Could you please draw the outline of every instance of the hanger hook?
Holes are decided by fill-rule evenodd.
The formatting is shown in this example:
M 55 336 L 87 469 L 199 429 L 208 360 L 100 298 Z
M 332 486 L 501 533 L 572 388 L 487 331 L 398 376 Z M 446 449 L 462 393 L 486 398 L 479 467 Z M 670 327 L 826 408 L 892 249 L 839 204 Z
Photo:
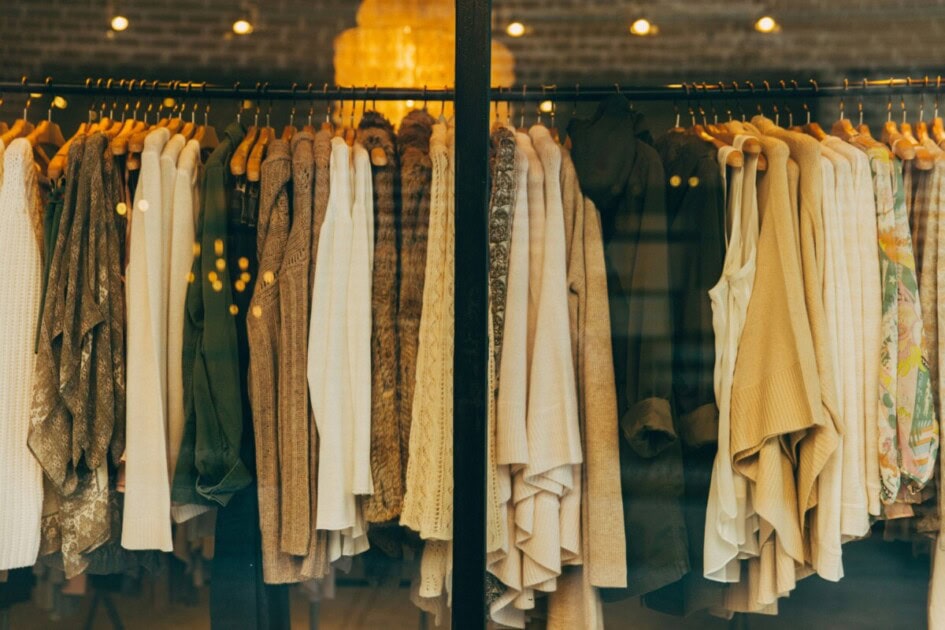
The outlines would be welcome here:
M 423 111 L 427 111 L 427 93 L 428 91 L 426 83 L 423 87 L 422 98 L 423 96 Z
M 525 128 L 525 116 L 526 102 L 527 84 L 523 84 L 522 91 L 522 104 L 520 112 L 520 128 Z
M 580 83 L 575 83 L 575 89 L 573 105 L 572 117 L 576 117 L 577 113 L 578 102 L 580 94 Z
M 331 125 L 331 101 L 327 98 L 328 88 L 328 84 L 327 82 L 323 84 L 323 97 L 325 98 L 326 106 L 326 116 L 325 120 L 326 124 Z

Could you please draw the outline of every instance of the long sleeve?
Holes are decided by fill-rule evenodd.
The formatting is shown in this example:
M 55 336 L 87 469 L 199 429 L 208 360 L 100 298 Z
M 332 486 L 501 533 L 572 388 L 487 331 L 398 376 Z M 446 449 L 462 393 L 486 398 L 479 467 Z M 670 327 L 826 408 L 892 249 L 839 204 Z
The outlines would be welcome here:
M 3 476 L 0 494 L 0 571 L 34 565 L 39 550 L 43 493 L 42 470 L 27 445 L 30 422 L 30 406 L 35 356 L 33 352 L 41 285 L 42 263 L 40 251 L 33 232 L 30 217 L 39 198 L 31 147 L 26 140 L 16 138 L 4 152 L 0 142 L 0 156 L 4 163 L 2 184 L 0 188 L 0 235 L 5 245 L 0 251 L 0 259 L 6 272 L 0 280 L 4 297 L 0 305 L 0 311 L 7 328 L 0 350 L 0 373 L 3 377 L 0 389 L 0 403 L 4 412 L 4 420 L 0 425 L 0 472 Z
M 168 129 L 158 128 L 147 136 L 141 159 L 141 175 L 132 211 L 129 263 L 127 271 L 126 300 L 128 311 L 128 336 L 125 496 L 121 545 L 127 549 L 157 549 L 167 552 L 172 550 L 169 483 L 166 440 L 166 404 L 163 385 L 167 377 L 162 358 L 167 350 L 160 331 L 167 312 L 162 307 L 164 258 L 162 185 L 160 155 L 170 136 Z

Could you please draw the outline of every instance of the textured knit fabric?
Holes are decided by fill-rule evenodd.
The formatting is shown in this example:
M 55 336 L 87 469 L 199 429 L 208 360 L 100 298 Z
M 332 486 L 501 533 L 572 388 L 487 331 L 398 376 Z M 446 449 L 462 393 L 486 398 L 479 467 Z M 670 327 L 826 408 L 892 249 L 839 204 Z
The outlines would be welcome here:
M 194 256 L 195 226 L 199 210 L 198 206 L 199 190 L 198 183 L 201 171 L 200 146 L 197 141 L 189 141 L 180 152 L 176 166 L 177 171 L 174 185 L 170 236 L 168 246 L 169 272 L 167 356 L 167 426 L 169 471 L 172 476 L 178 462 L 185 424 L 183 363 L 178 359 L 182 357 L 186 308 L 186 298 Z M 207 511 L 208 506 L 173 504 L 171 511 L 175 522 L 182 522 Z
M 364 500 L 365 519 L 371 524 L 388 521 L 400 515 L 404 496 L 404 477 L 398 414 L 397 380 L 399 373 L 397 327 L 398 297 L 398 270 L 397 225 L 399 203 L 399 167 L 394 141 L 394 131 L 389 121 L 379 113 L 367 112 L 360 122 L 357 138 L 369 153 L 375 149 L 381 149 L 386 157 L 386 165 L 372 167 L 375 238 L 372 244 L 374 257 L 372 293 L 372 316 L 373 324 L 371 338 L 372 366 L 371 460 L 374 494 Z
M 490 604 L 490 615 L 494 622 L 514 627 L 523 627 L 525 614 L 514 606 L 522 594 L 521 550 L 515 544 L 514 498 L 511 480 L 512 465 L 527 463 L 527 409 L 529 350 L 529 308 L 530 257 L 536 252 L 530 251 L 530 216 L 532 212 L 544 214 L 543 201 L 542 172 L 527 134 L 515 133 L 516 151 L 514 157 L 514 198 L 508 266 L 507 301 L 503 341 L 505 349 L 498 375 L 499 387 L 496 402 L 495 437 L 491 436 L 496 458 L 495 488 L 488 488 L 496 495 L 494 500 L 499 507 L 497 524 L 487 520 L 487 570 L 506 588 Z M 529 190 L 535 191 L 535 207 L 530 207 Z M 531 188 L 529 184 L 530 166 L 534 175 Z M 504 180 L 493 177 L 494 187 Z M 498 168 L 497 160 L 493 160 L 492 169 Z M 530 165 L 529 154 L 536 160 Z M 500 193 L 493 189 L 493 198 Z
M 250 350 L 249 389 L 253 412 L 254 432 L 256 445 L 259 504 L 259 524 L 262 538 L 263 572 L 265 582 L 273 584 L 299 581 L 300 561 L 285 550 L 281 541 L 289 539 L 284 533 L 287 528 L 295 529 L 305 534 L 305 544 L 298 556 L 307 552 L 307 537 L 310 532 L 308 504 L 297 515 L 285 509 L 287 473 L 286 461 L 280 454 L 282 426 L 278 415 L 280 398 L 284 395 L 279 377 L 280 293 L 280 272 L 289 236 L 289 185 L 292 173 L 292 165 L 288 147 L 284 141 L 276 140 L 271 145 L 261 168 L 261 193 L 257 229 L 257 255 L 259 270 L 247 320 L 247 330 Z M 307 451 L 303 463 L 303 471 L 307 473 Z M 294 515 L 297 520 L 285 519 Z M 303 487 L 307 495 L 307 482 Z
M 319 436 L 319 469 L 317 499 L 317 529 L 329 531 L 329 559 L 334 561 L 344 556 L 352 556 L 366 549 L 367 541 L 363 518 L 356 496 L 357 455 L 355 441 L 354 402 L 351 390 L 352 357 L 349 348 L 348 306 L 353 238 L 353 171 L 349 149 L 342 138 L 332 138 L 330 194 L 327 213 L 321 231 L 313 292 L 313 303 L 309 331 L 307 374 L 310 394 Z M 369 383 L 358 383 L 357 387 L 369 387 Z
M 311 234 L 315 172 L 314 135 L 303 131 L 293 135 L 291 146 L 291 189 L 286 189 L 290 181 L 283 173 L 285 156 L 281 152 L 269 153 L 273 162 L 268 171 L 275 182 L 264 186 L 276 186 L 277 193 L 269 199 L 279 201 L 291 191 L 291 225 L 281 266 L 267 269 L 278 276 L 279 323 L 280 327 L 278 342 L 278 395 L 277 402 L 281 511 L 280 546 L 283 552 L 303 556 L 308 554 L 314 529 L 312 497 L 313 482 L 310 458 L 315 445 L 311 441 L 308 394 L 305 371 L 307 358 L 308 320 L 310 293 Z
M 752 122 L 764 133 L 779 139 L 786 143 L 799 168 L 799 233 L 804 292 L 810 330 L 813 341 L 820 389 L 822 412 L 814 417 L 814 425 L 799 443 L 797 474 L 798 510 L 802 534 L 807 530 L 806 514 L 817 504 L 816 487 L 821 473 L 839 444 L 838 435 L 843 430 L 838 410 L 836 378 L 824 305 L 824 275 L 827 258 L 823 219 L 823 180 L 820 144 L 810 136 L 801 133 L 785 131 L 766 118 L 757 115 Z
M 847 260 L 853 298 L 854 327 L 859 333 L 855 344 L 859 366 L 856 371 L 860 376 L 858 387 L 861 392 L 860 408 L 862 413 L 864 476 L 869 516 L 881 515 L 879 460 L 879 445 L 877 418 L 879 407 L 879 369 L 880 363 L 882 302 L 880 292 L 880 270 L 877 228 L 877 215 L 869 159 L 863 151 L 831 135 L 824 143 L 845 157 L 851 166 L 854 198 L 850 203 L 849 214 L 843 219 L 845 240 L 854 240 L 854 251 L 848 251 Z
M 420 320 L 423 306 L 423 290 L 430 205 L 430 190 L 432 167 L 429 152 L 429 142 L 434 121 L 426 111 L 416 110 L 409 113 L 401 122 L 396 141 L 401 171 L 401 229 L 399 271 L 400 280 L 397 327 L 400 360 L 398 420 L 400 427 L 402 470 L 406 473 L 415 382 Z
M 228 165 L 230 155 L 243 137 L 244 131 L 238 124 L 232 124 L 226 129 L 225 136 L 206 162 L 201 189 L 200 213 L 192 272 L 194 280 L 188 287 L 183 350 L 185 430 L 174 480 L 173 497 L 177 502 L 225 506 L 232 494 L 252 483 L 252 474 L 242 460 L 241 447 L 244 426 L 238 340 L 235 318 L 230 307 L 234 304 L 232 270 L 227 262 L 228 230 L 227 218 L 233 187 Z
M 156 549 L 166 552 L 172 551 L 169 478 L 167 464 L 165 395 L 166 367 L 166 334 L 167 296 L 163 282 L 166 256 L 163 224 L 166 205 L 163 200 L 166 187 L 162 184 L 161 153 L 171 134 L 167 128 L 157 128 L 146 137 L 141 159 L 141 175 L 132 212 L 130 242 L 130 258 L 127 271 L 126 298 L 128 309 L 128 390 L 124 519 L 122 545 L 128 549 Z
M 560 182 L 561 150 L 545 126 L 535 125 L 529 133 L 544 173 L 545 211 L 544 255 L 541 279 L 539 308 L 529 382 L 527 419 L 528 461 L 515 480 L 522 490 L 516 498 L 517 543 L 523 554 L 523 584 L 538 590 L 550 590 L 546 584 L 560 575 L 562 564 L 573 564 L 581 554 L 580 528 L 581 466 L 583 459 L 579 426 L 575 371 L 570 343 L 568 304 L 567 267 L 563 208 Z M 557 528 L 551 524 L 555 518 L 559 521 Z
M 689 570 L 687 533 L 680 504 L 684 484 L 680 441 L 674 425 L 669 402 L 672 395 L 672 322 L 669 301 L 669 268 L 663 168 L 656 151 L 644 140 L 650 138 L 643 117 L 632 111 L 625 98 L 617 96 L 602 102 L 592 120 L 572 120 L 568 130 L 573 142 L 572 155 L 582 188 L 600 212 L 606 259 L 619 418 L 622 435 L 620 455 L 627 555 L 627 589 L 604 595 L 615 598 L 649 592 L 678 579 Z
M 417 363 L 417 385 L 413 407 L 413 421 L 407 465 L 406 489 L 400 523 L 418 532 L 423 539 L 452 540 L 453 479 L 452 470 L 453 368 L 452 359 L 453 337 L 453 223 L 451 200 L 453 196 L 451 168 L 447 150 L 445 125 L 435 125 L 431 136 L 430 153 L 432 169 L 428 248 L 424 281 L 423 310 L 420 324 Z
M 0 426 L 0 466 L 4 481 L 0 489 L 0 570 L 31 566 L 36 560 L 40 542 L 40 520 L 43 502 L 42 471 L 26 444 L 30 426 L 30 405 L 35 357 L 33 351 L 41 287 L 42 257 L 33 232 L 31 214 L 41 211 L 37 175 L 32 156 L 32 146 L 24 139 L 15 139 L 4 152 L 0 144 L 0 155 L 4 162 L 2 186 L 0 190 L 0 231 L 5 245 L 0 256 L 5 272 L 2 282 L 4 299 L 0 308 L 8 328 L 0 352 L 0 372 L 3 376 L 0 388 L 4 418 Z
M 806 308 L 790 308 L 805 301 L 801 267 L 799 237 L 792 210 L 787 165 L 789 149 L 782 141 L 762 135 L 761 139 L 768 168 L 759 185 L 758 194 L 761 222 L 758 245 L 756 277 L 739 346 L 754 351 L 741 353 L 736 364 L 732 390 L 731 443 L 733 465 L 736 471 L 748 478 L 754 508 L 761 520 L 759 557 L 748 562 L 748 579 L 739 583 L 755 608 L 771 603 L 780 595 L 793 589 L 796 580 L 795 566 L 806 562 L 797 505 L 797 493 L 792 462 L 781 443 L 782 439 L 797 439 L 822 415 L 820 387 L 812 338 Z M 765 576 L 764 586 L 755 576 Z

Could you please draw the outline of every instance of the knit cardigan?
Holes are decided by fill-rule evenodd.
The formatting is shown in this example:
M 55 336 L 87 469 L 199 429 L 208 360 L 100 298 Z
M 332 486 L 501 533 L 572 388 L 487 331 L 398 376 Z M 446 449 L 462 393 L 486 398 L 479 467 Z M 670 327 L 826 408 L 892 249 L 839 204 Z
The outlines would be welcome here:
M 755 281 L 739 346 L 753 351 L 739 352 L 732 388 L 731 439 L 732 462 L 737 472 L 748 478 L 754 509 L 765 524 L 759 536 L 760 557 L 749 560 L 749 578 L 738 586 L 747 590 L 743 599 L 752 601 L 753 608 L 772 603 L 780 595 L 792 590 L 796 581 L 795 566 L 805 564 L 805 553 L 797 504 L 797 490 L 792 463 L 782 445 L 783 440 L 797 441 L 823 416 L 819 378 L 807 310 L 797 306 L 804 304 L 804 287 L 801 272 L 799 236 L 792 216 L 787 167 L 789 150 L 786 144 L 772 137 L 760 136 L 769 167 L 758 187 L 760 224 Z M 765 577 L 764 584 L 772 586 L 760 592 L 761 585 L 751 580 L 752 570 Z M 810 463 L 805 461 L 806 475 L 810 476 Z
M 293 172 L 288 147 L 284 141 L 276 140 L 270 146 L 261 171 L 261 193 L 257 229 L 257 255 L 259 262 L 259 276 L 256 281 L 247 323 L 250 357 L 248 382 L 253 414 L 259 501 L 259 515 L 262 546 L 264 580 L 268 583 L 299 582 L 300 560 L 286 552 L 281 543 L 286 537 L 281 534 L 288 527 L 296 527 L 309 534 L 308 505 L 302 514 L 303 522 L 295 523 L 284 519 L 286 512 L 282 507 L 286 500 L 285 483 L 286 463 L 280 456 L 282 424 L 278 415 L 280 397 L 284 395 L 281 385 L 279 368 L 280 300 L 280 271 L 286 251 L 286 244 L 289 237 L 289 205 L 288 186 Z
M 423 294 L 430 202 L 430 190 L 432 167 L 429 152 L 429 142 L 434 121 L 426 111 L 416 110 L 409 113 L 401 122 L 396 141 L 401 171 L 401 229 L 399 266 L 400 288 L 398 307 L 397 332 L 400 356 L 399 391 L 399 411 L 401 470 L 406 473 L 415 384 L 420 320 L 423 307 Z
M 303 131 L 293 136 L 291 162 L 288 155 L 288 146 L 270 154 L 273 162 L 270 168 L 277 190 L 275 198 L 280 205 L 283 194 L 288 198 L 291 181 L 291 230 L 288 234 L 281 267 L 268 270 L 278 275 L 278 294 L 280 319 L 278 351 L 278 443 L 281 495 L 281 510 L 280 547 L 284 553 L 303 556 L 308 552 L 314 523 L 312 519 L 310 452 L 313 446 L 310 442 L 309 409 L 306 379 L 308 307 L 310 295 L 311 230 L 315 167 L 312 134 Z
M 4 245 L 0 256 L 5 272 L 2 280 L 3 298 L 0 308 L 8 327 L 0 351 L 0 389 L 5 417 L 0 426 L 0 468 L 4 480 L 0 490 L 0 570 L 31 566 L 36 561 L 40 540 L 40 520 L 43 503 L 42 470 L 26 445 L 30 424 L 30 400 L 35 357 L 33 350 L 41 285 L 42 257 L 33 232 L 31 217 L 39 211 L 40 200 L 37 177 L 30 144 L 25 139 L 15 139 L 5 151 L 0 142 L 0 156 L 4 162 L 2 186 L 0 190 L 0 232 Z
M 404 475 L 400 444 L 400 427 L 397 414 L 399 405 L 397 386 L 399 359 L 397 331 L 398 296 L 398 275 L 397 224 L 399 212 L 399 167 L 394 141 L 394 131 L 389 121 L 379 113 L 367 111 L 360 123 L 356 140 L 369 152 L 379 148 L 386 157 L 386 164 L 372 167 L 375 238 L 372 244 L 374 260 L 371 307 L 373 323 L 371 338 L 372 367 L 371 398 L 371 466 L 375 493 L 364 500 L 365 519 L 370 523 L 379 523 L 392 520 L 400 515 L 404 496 Z

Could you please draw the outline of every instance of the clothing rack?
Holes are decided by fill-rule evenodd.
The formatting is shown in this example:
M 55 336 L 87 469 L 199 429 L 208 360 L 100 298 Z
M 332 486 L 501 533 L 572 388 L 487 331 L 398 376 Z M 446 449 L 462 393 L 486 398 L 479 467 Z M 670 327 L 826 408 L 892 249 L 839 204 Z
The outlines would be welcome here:
M 371 102 L 376 101 L 455 102 L 456 139 L 455 148 L 456 163 L 455 216 L 455 342 L 454 365 L 454 496 L 463 498 L 454 502 L 454 539 L 462 542 L 453 549 L 453 592 L 463 594 L 452 599 L 452 628 L 478 630 L 485 627 L 486 508 L 488 317 L 488 269 L 489 129 L 492 103 L 594 102 L 619 93 L 633 101 L 667 101 L 805 99 L 881 96 L 889 98 L 910 94 L 934 95 L 937 104 L 943 77 L 867 79 L 820 84 L 814 79 L 766 81 L 695 82 L 649 85 L 626 85 L 568 86 L 546 85 L 490 87 L 491 0 L 456 0 L 456 87 L 434 89 L 294 83 L 287 86 L 271 86 L 267 83 L 222 85 L 202 82 L 99 78 L 79 82 L 31 81 L 25 76 L 17 80 L 0 80 L 0 105 L 7 94 L 27 95 L 27 111 L 32 98 L 62 96 L 89 96 L 112 102 L 174 97 L 196 105 L 214 100 L 241 100 L 296 102 Z M 318 604 L 310 608 L 310 623 L 317 628 Z M 10 622 L 4 610 L 0 612 L 0 630 Z
M 723 99 L 815 98 L 872 95 L 939 93 L 942 87 L 942 76 L 924 78 L 901 77 L 852 81 L 845 79 L 841 83 L 819 84 L 814 78 L 802 83 L 796 80 L 708 82 L 688 82 L 648 85 L 571 86 L 544 85 L 514 87 L 493 86 L 489 91 L 490 102 L 577 101 L 598 101 L 616 93 L 634 100 Z M 0 97 L 6 93 L 41 95 L 78 95 L 111 97 L 115 99 L 162 97 L 178 97 L 184 100 L 253 99 L 264 101 L 350 101 L 361 102 L 410 100 L 427 102 L 452 101 L 456 100 L 456 90 L 449 88 L 403 88 L 395 87 L 322 85 L 294 83 L 289 86 L 270 86 L 268 82 L 248 87 L 237 83 L 231 86 L 201 82 L 102 78 L 86 79 L 84 83 L 57 83 L 49 76 L 43 82 L 29 81 L 26 76 L 17 81 L 0 80 Z

